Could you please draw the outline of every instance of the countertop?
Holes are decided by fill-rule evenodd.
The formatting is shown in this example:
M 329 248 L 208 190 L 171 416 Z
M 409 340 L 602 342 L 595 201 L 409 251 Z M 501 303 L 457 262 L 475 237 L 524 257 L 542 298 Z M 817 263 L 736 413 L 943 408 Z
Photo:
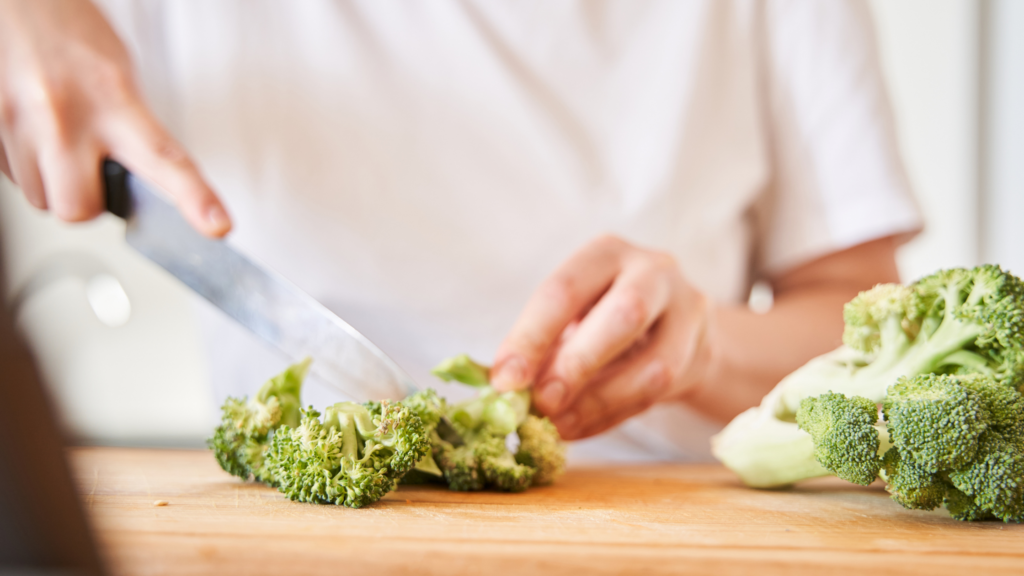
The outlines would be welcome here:
M 882 574 L 1024 574 L 1024 527 L 995 521 L 967 523 L 951 520 L 944 511 L 908 511 L 891 501 L 882 486 L 860 487 L 834 479 L 812 480 L 794 489 L 770 491 L 745 488 L 729 471 L 719 466 L 678 464 L 573 468 L 557 484 L 516 494 L 490 492 L 462 493 L 435 486 L 403 486 L 375 505 L 359 509 L 290 502 L 274 489 L 234 478 L 221 470 L 208 451 L 105 448 L 78 448 L 70 454 L 82 498 L 110 568 L 115 575 L 200 574 L 474 574 L 554 573 L 603 574 Z

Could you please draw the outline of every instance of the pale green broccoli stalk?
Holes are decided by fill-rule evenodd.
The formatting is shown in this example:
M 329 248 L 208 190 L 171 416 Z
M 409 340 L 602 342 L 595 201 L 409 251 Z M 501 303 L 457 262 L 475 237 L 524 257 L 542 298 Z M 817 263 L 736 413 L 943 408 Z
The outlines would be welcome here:
M 565 448 L 555 428 L 548 419 L 530 414 L 531 394 L 527 391 L 499 393 L 488 385 L 489 368 L 474 361 L 464 354 L 441 363 L 433 372 L 440 377 L 482 387 L 477 396 L 449 407 L 446 416 L 432 436 L 433 456 L 450 489 L 463 491 L 480 490 L 489 487 L 507 491 L 520 491 L 534 485 L 551 483 L 565 471 Z M 518 451 L 514 454 L 506 446 L 506 436 L 516 432 L 520 439 Z
M 484 387 L 489 385 L 490 379 L 490 368 L 474 361 L 466 353 L 444 360 L 431 370 L 433 374 L 446 382 L 455 381 L 475 387 Z
M 774 487 L 829 473 L 863 484 L 871 481 L 873 470 L 884 479 L 894 500 L 909 508 L 931 509 L 943 504 L 954 518 L 968 520 L 995 517 L 1007 521 L 1024 521 L 1024 400 L 1018 390 L 1024 380 L 1024 291 L 1020 280 L 992 265 L 968 270 L 944 270 L 907 287 L 885 284 L 862 294 L 845 307 L 845 347 L 813 360 L 783 380 L 757 407 L 740 415 L 712 440 L 714 454 L 751 486 Z M 884 420 L 876 423 L 877 404 L 882 404 Z
M 356 508 L 376 502 L 393 489 L 400 478 L 416 465 L 430 450 L 430 434 L 415 411 L 404 403 L 383 401 L 366 403 L 340 402 L 327 408 L 322 422 L 319 413 L 311 408 L 306 410 L 298 427 L 281 426 L 273 436 L 266 465 L 278 489 L 291 499 L 305 502 L 341 504 Z M 411 396 L 408 404 L 420 407 L 430 403 L 423 400 L 431 391 Z
M 899 377 L 930 373 L 985 373 L 1015 389 L 1024 383 L 1024 285 L 1021 280 L 993 265 L 984 265 L 970 270 L 960 269 L 945 270 L 924 278 L 908 288 L 894 284 L 880 285 L 857 296 L 844 309 L 846 347 L 813 360 L 784 379 L 779 384 L 784 390 L 775 414 L 784 419 L 794 417 L 803 398 L 816 396 L 828 391 L 865 397 L 877 403 L 882 403 L 888 389 Z
M 221 422 L 207 441 L 221 467 L 226 471 L 243 479 L 254 478 L 261 481 L 267 474 L 264 465 L 264 456 L 268 448 L 270 434 L 281 425 L 297 426 L 300 419 L 300 393 L 302 384 L 312 359 L 308 358 L 289 367 L 285 371 L 266 382 L 252 399 L 228 397 L 223 405 Z

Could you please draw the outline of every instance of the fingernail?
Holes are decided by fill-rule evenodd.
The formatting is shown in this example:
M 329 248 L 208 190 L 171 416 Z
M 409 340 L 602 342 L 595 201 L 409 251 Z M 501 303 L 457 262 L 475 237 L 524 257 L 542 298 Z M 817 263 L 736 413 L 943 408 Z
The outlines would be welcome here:
M 556 410 L 561 403 L 565 395 L 566 391 L 565 385 L 561 382 L 557 380 L 547 382 L 540 394 L 542 402 L 541 403 L 547 406 L 547 411 Z
M 225 228 L 230 225 L 230 221 L 224 209 L 218 205 L 213 205 L 207 209 L 206 216 L 207 221 L 213 226 L 219 229 Z
M 512 357 L 501 363 L 497 370 L 491 375 L 492 385 L 497 389 L 502 391 L 517 390 L 525 388 L 528 384 L 526 374 L 527 370 L 525 360 L 519 357 Z

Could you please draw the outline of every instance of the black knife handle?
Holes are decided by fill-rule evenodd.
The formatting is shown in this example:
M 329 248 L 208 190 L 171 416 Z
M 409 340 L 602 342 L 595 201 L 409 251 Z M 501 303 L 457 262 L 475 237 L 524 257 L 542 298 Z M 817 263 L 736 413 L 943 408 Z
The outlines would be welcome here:
M 113 214 L 127 220 L 131 212 L 131 202 L 128 190 L 127 179 L 129 172 L 120 164 L 112 160 L 105 160 L 102 166 L 105 191 L 106 210 Z

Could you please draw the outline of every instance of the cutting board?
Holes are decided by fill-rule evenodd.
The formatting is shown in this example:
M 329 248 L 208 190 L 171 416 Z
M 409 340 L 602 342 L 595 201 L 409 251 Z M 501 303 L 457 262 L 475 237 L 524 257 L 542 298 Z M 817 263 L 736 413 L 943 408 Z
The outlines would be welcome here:
M 100 448 L 76 449 L 70 454 L 81 494 L 112 572 L 117 575 L 200 574 L 348 575 L 357 574 L 657 574 L 895 574 L 1024 574 L 1024 526 L 994 522 L 963 523 L 949 519 L 944 511 L 910 512 L 892 502 L 880 486 L 859 487 L 834 479 L 818 479 L 789 490 L 752 490 L 741 485 L 730 472 L 716 465 L 670 465 L 573 468 L 557 484 L 516 494 L 490 492 L 462 493 L 431 486 L 403 486 L 375 505 L 360 509 L 290 502 L 274 489 L 236 479 L 219 469 L 210 452 Z

